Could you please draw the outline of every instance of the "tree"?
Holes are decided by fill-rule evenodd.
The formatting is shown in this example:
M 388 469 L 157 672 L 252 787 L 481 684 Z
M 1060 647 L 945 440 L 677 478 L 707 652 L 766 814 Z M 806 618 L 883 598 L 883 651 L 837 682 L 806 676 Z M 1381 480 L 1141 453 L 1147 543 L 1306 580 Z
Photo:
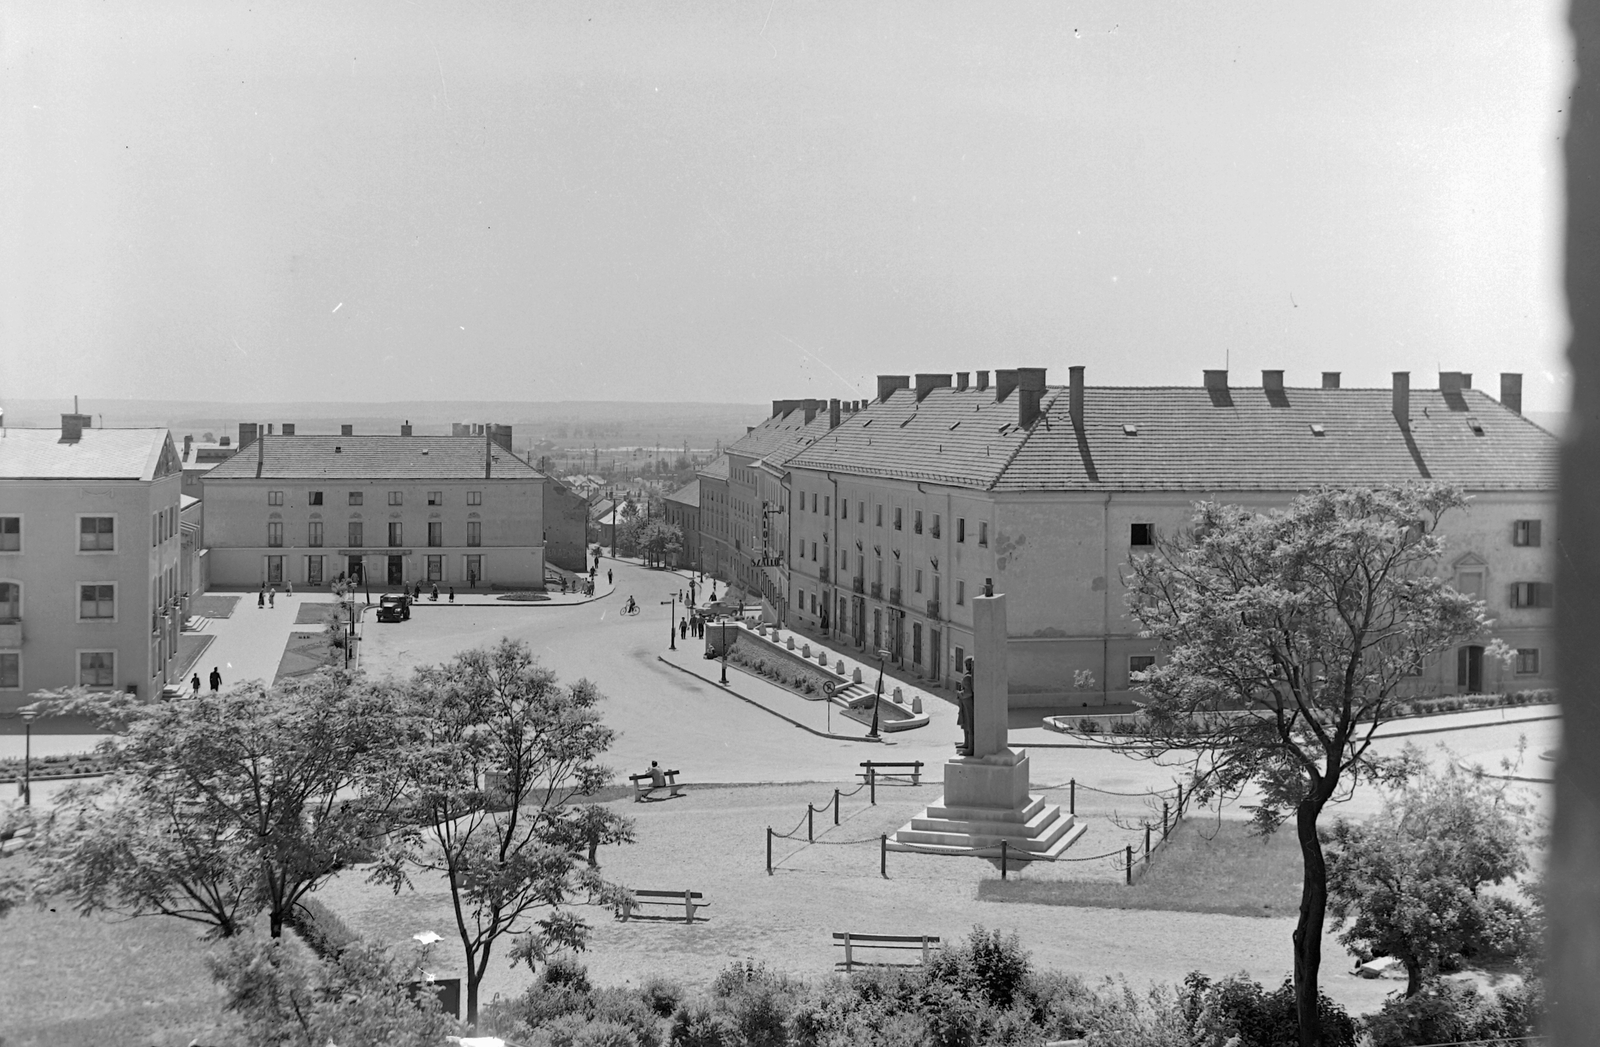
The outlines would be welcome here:
M 407 746 L 395 765 L 396 787 L 404 792 L 410 822 L 374 867 L 372 878 L 398 891 L 410 885 L 412 871 L 441 874 L 448 882 L 466 968 L 468 1024 L 478 1022 L 478 990 L 497 940 L 512 937 L 511 959 L 532 966 L 555 949 L 583 949 L 589 927 L 564 907 L 576 892 L 614 899 L 620 889 L 605 883 L 587 862 L 590 838 L 631 839 L 629 827 L 614 818 L 593 815 L 573 801 L 592 795 L 610 780 L 610 772 L 596 761 L 615 737 L 598 715 L 599 692 L 586 680 L 565 688 L 531 656 L 526 644 L 506 639 L 496 649 L 466 651 L 446 665 L 419 669 L 407 688 Z
M 641 554 L 651 565 L 669 564 L 683 548 L 683 532 L 679 526 L 655 518 L 640 529 L 636 541 Z
M 1406 997 L 1417 995 L 1425 979 L 1476 953 L 1515 952 L 1528 938 L 1529 913 L 1512 900 L 1482 895 L 1481 887 L 1511 879 L 1526 870 L 1527 808 L 1507 797 L 1504 783 L 1493 783 L 1481 774 L 1464 772 L 1448 759 L 1442 771 L 1427 770 L 1400 788 L 1377 817 L 1363 825 L 1340 819 L 1326 836 L 1330 912 L 1344 929 L 1339 941 L 1368 955 L 1391 956 L 1403 961 L 1408 975 Z
M 113 766 L 105 780 L 69 789 L 40 828 L 36 892 L 69 897 L 82 915 L 105 911 L 131 916 L 166 915 L 206 924 L 220 937 L 233 936 L 248 918 L 265 909 L 275 938 L 296 901 L 341 867 L 361 859 L 388 806 L 374 793 L 393 738 L 390 692 L 343 672 L 326 671 L 268 690 L 257 683 L 170 701 L 141 702 L 123 695 L 75 691 L 56 694 L 47 703 L 57 710 L 95 714 L 102 726 L 122 732 L 99 746 Z M 348 803 L 351 792 L 368 790 L 366 803 Z
M 1320 944 L 1327 904 L 1327 872 L 1316 828 L 1321 811 L 1365 779 L 1394 782 L 1409 770 L 1404 761 L 1379 759 L 1370 749 L 1373 733 L 1394 711 L 1424 659 L 1482 632 L 1488 624 L 1480 603 L 1451 589 L 1433 573 L 1444 546 L 1436 530 L 1443 515 L 1466 506 L 1457 487 L 1421 483 L 1403 487 L 1317 490 L 1265 515 L 1219 503 L 1199 503 L 1189 532 L 1158 540 L 1154 552 L 1131 561 L 1128 594 L 1130 612 L 1163 655 L 1136 685 L 1146 698 L 1146 736 L 1125 743 L 1124 750 L 1153 759 L 1174 758 L 1188 767 L 1193 797 L 1202 804 L 1255 785 L 1261 796 L 1253 811 L 1257 829 L 1269 833 L 1292 814 L 1303 861 L 1302 900 L 1294 937 L 1294 979 L 1301 1043 L 1307 1047 L 1323 1043 L 1317 1009 Z

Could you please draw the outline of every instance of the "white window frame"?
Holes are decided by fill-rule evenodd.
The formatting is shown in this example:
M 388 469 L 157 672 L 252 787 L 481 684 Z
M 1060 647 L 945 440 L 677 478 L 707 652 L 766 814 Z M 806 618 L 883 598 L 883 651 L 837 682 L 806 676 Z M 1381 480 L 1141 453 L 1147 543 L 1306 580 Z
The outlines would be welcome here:
M 960 606 L 965 606 L 965 588 L 963 579 L 957 579 L 955 582 L 955 605 Z
M 324 505 L 324 492 L 319 490 L 317 491 L 307 491 L 307 506 L 320 506 Z
M 1127 656 L 1127 671 L 1130 684 L 1132 683 L 1132 674 L 1136 672 L 1140 672 L 1152 667 L 1156 664 L 1156 660 L 1155 656 L 1146 654 L 1131 654 Z M 1145 660 L 1145 665 L 1136 668 L 1134 664 L 1135 659 Z
M 466 504 L 470 506 L 482 506 L 482 490 L 470 490 L 466 492 Z
M 281 490 L 269 490 L 267 502 L 268 506 L 278 506 L 280 507 L 284 505 L 284 492 Z
M 403 491 L 388 491 L 388 505 L 393 506 L 403 506 Z
M 17 587 L 18 592 L 16 613 L 14 617 L 17 621 L 23 618 L 25 594 L 23 582 L 18 579 L 0 577 L 0 585 L 13 585 Z M 6 621 L 4 614 L 0 612 L 0 621 Z
M 3 677 L 0 677 L 0 691 L 26 691 L 23 651 L 17 650 L 0 651 L 0 658 L 15 658 L 17 665 L 17 683 L 15 687 L 7 686 L 3 681 Z
M 279 520 L 268 520 L 267 527 L 266 548 L 283 548 L 283 522 Z M 276 542 L 274 542 L 274 528 L 276 528 Z
M 118 653 L 117 649 L 88 648 L 75 650 L 75 672 L 78 682 L 78 686 L 87 687 L 98 690 L 117 690 L 116 678 L 118 674 Z M 113 682 L 109 684 L 86 684 L 82 683 L 83 675 L 83 655 L 111 655 L 111 663 L 110 676 Z
M 22 514 L 8 514 L 0 515 L 0 520 L 13 519 L 17 520 L 17 529 L 18 548 L 13 550 L 0 549 L 0 555 L 19 555 L 25 551 L 25 543 L 24 539 L 25 527 Z
M 119 541 L 122 529 L 117 513 L 92 512 L 76 514 L 75 518 L 74 539 L 78 555 L 115 555 L 119 550 Z M 82 531 L 81 524 L 84 519 L 103 519 L 108 518 L 113 521 L 112 535 L 112 548 L 86 550 L 81 547 L 81 541 Z
M 80 624 L 115 624 L 119 620 L 120 600 L 119 586 L 117 582 L 110 580 L 77 581 L 74 586 L 78 591 L 74 598 L 76 622 Z M 110 586 L 112 590 L 112 614 L 108 617 L 95 617 L 87 618 L 82 615 L 82 605 L 81 588 L 91 586 Z
M 427 505 L 432 506 L 440 506 L 443 504 L 442 495 L 442 491 L 429 491 L 427 494 Z

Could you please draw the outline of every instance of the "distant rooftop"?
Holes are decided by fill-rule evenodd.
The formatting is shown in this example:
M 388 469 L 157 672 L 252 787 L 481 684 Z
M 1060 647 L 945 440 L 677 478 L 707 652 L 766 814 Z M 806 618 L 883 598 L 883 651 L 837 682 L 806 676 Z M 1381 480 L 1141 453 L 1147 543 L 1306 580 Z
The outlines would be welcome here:
M 233 457 L 209 470 L 206 481 L 263 478 L 286 479 L 456 479 L 531 480 L 543 475 L 519 457 L 480 436 L 406 436 L 270 435 L 258 438 Z
M 64 440 L 62 428 L 26 428 L 0 427 L 0 479 L 107 479 L 150 480 L 182 470 L 166 428 L 104 429 L 83 428 L 76 440 Z

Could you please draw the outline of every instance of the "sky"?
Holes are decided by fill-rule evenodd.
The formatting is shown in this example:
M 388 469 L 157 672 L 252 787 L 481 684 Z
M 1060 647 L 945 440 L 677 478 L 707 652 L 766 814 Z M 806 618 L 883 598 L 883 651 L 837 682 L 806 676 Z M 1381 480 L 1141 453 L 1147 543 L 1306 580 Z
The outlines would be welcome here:
M 1565 410 L 1567 317 L 1560 286 L 1562 113 L 1574 67 L 1561 4 L 1543 0 L 1015 3 L 584 2 L 9 0 L 0 16 L 0 399 L 82 396 L 238 401 L 447 399 L 724 401 L 873 396 L 876 375 L 1044 366 L 1053 385 L 1081 363 L 1091 384 L 1199 385 L 1202 369 L 1229 367 L 1234 385 L 1260 385 L 1260 368 L 1284 368 L 1288 385 L 1316 385 L 1322 370 L 1343 371 L 1345 386 L 1386 386 L 1394 369 L 1431 388 L 1440 369 L 1468 371 L 1493 394 L 1498 371 L 1523 371 L 1526 410 Z

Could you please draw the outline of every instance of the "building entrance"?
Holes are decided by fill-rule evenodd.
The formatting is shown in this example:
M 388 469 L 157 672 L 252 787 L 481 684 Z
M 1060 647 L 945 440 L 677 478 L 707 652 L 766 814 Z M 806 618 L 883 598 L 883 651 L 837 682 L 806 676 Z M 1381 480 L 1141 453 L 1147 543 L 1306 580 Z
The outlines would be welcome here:
M 387 557 L 387 573 L 386 584 L 391 585 L 403 585 L 403 557 L 391 555 Z
M 1477 645 L 1469 645 L 1458 649 L 1458 686 L 1464 687 L 1467 693 L 1481 693 L 1483 684 L 1483 661 L 1484 647 Z

